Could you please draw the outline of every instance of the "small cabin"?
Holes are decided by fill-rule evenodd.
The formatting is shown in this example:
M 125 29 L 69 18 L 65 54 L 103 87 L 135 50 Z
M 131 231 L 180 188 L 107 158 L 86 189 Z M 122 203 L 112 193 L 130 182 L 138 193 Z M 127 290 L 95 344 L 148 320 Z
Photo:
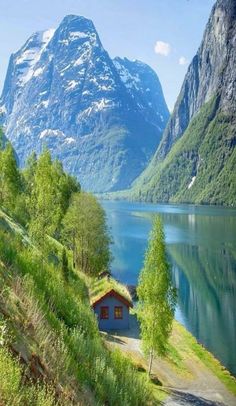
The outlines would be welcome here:
M 96 315 L 97 315 L 99 329 L 104 331 L 115 330 L 121 330 L 129 328 L 129 311 L 132 306 L 133 308 L 132 302 L 124 295 L 118 292 L 113 289 L 111 289 L 92 302 L 92 306 Z

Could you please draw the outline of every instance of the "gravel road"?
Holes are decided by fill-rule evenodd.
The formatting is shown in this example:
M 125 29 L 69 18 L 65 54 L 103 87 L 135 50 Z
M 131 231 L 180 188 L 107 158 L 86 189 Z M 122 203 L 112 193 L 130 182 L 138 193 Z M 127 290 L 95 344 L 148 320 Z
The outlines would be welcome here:
M 160 358 L 156 358 L 153 363 L 153 374 L 157 376 L 162 383 L 163 387 L 170 389 L 170 395 L 164 402 L 165 406 L 191 405 L 208 406 L 236 406 L 236 397 L 230 393 L 223 383 L 198 359 L 190 359 L 185 361 L 186 367 L 189 373 L 188 377 L 179 376 L 177 372 L 170 366 L 168 362 Z M 135 316 L 131 316 L 129 330 L 112 333 L 105 335 L 107 342 L 111 345 L 119 348 L 124 352 L 128 354 L 132 354 L 132 357 L 142 364 L 147 365 L 141 349 L 139 334 L 139 327 Z

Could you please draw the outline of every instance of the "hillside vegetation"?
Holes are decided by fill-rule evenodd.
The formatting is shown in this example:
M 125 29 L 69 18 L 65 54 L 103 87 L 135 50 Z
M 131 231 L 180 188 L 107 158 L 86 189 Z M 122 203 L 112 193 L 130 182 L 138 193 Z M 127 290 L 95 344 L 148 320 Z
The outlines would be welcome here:
M 157 166 L 151 164 L 144 174 L 137 180 L 131 193 L 132 198 L 154 202 L 177 202 L 226 205 L 233 206 L 236 204 L 236 177 L 234 169 L 236 165 L 235 138 L 235 127 L 236 125 L 234 117 L 217 111 L 218 98 L 214 97 L 202 107 L 200 111 L 197 115 L 190 123 L 184 134 L 175 144 L 162 162 Z
M 13 232 L 0 231 L 0 260 L 1 298 L 0 302 L 1 318 L 1 338 L 0 367 L 5 374 L 1 374 L 0 387 L 0 400 L 8 405 L 27 404 L 31 405 L 76 404 L 124 404 L 136 405 L 148 403 L 151 397 L 147 386 L 128 361 L 121 356 L 119 352 L 111 353 L 106 349 L 100 337 L 95 318 L 90 308 L 86 284 L 72 270 L 67 282 L 65 282 L 60 264 L 56 266 L 52 263 L 47 262 L 42 265 L 41 256 L 35 252 L 33 247 L 24 246 L 18 235 L 14 236 Z M 12 373 L 6 375 L 7 364 L 11 367 Z M 37 396 L 32 394 L 37 387 Z M 14 392 L 12 388 L 11 381 L 14 381 Z
M 1 145 L 0 157 L 1 206 L 0 215 L 0 404 L 5 406 L 28 405 L 135 405 L 154 404 L 151 385 L 119 351 L 111 352 L 107 349 L 97 327 L 97 321 L 91 308 L 86 280 L 92 280 L 102 269 L 107 269 L 110 259 L 109 246 L 110 238 L 106 228 L 104 212 L 94 197 L 80 191 L 80 186 L 74 179 L 65 174 L 59 162 L 51 160 L 50 153 L 46 149 L 39 158 L 32 154 L 24 172 L 18 170 L 14 152 L 10 144 Z

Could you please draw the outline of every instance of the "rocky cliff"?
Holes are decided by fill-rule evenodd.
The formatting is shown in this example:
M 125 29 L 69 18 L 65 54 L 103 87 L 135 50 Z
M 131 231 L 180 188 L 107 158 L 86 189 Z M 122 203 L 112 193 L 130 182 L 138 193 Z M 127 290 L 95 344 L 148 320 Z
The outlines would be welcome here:
M 218 0 L 214 6 L 207 25 L 200 48 L 190 64 L 172 115 L 164 132 L 162 140 L 148 168 L 135 183 L 135 191 L 132 196 L 155 201 L 179 201 L 236 205 L 236 183 L 234 175 L 236 159 L 235 155 L 236 131 L 236 68 L 236 0 Z

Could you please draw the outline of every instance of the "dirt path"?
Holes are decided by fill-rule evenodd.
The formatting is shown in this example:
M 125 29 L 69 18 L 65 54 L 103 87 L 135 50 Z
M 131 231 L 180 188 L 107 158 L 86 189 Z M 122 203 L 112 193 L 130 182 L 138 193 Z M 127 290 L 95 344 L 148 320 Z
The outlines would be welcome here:
M 164 403 L 165 406 L 190 405 L 208 406 L 219 405 L 236 406 L 236 397 L 230 393 L 223 383 L 196 357 L 184 361 L 185 365 L 185 373 L 180 373 L 165 360 L 160 358 L 155 359 L 153 363 L 153 374 L 158 377 L 164 387 L 169 389 L 171 394 Z M 140 347 L 139 328 L 135 316 L 131 316 L 130 330 L 105 335 L 108 344 L 119 348 L 128 355 L 130 354 L 137 364 L 148 366 Z

